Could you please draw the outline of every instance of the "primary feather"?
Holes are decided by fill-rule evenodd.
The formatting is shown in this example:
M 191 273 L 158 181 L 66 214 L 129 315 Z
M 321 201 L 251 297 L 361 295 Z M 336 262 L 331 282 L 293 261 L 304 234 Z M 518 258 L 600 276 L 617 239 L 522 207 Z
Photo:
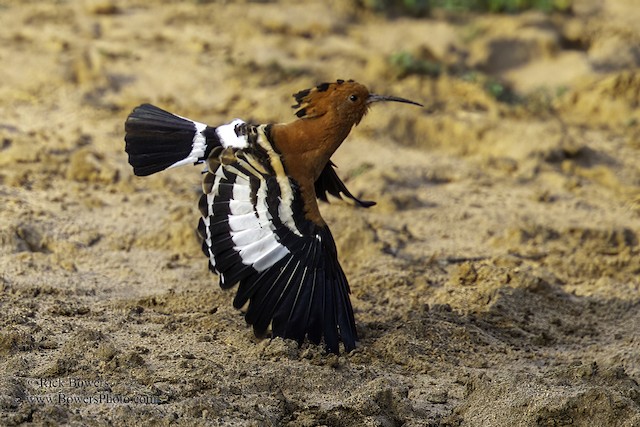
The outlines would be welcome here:
M 327 194 L 352 201 L 356 206 L 369 207 L 376 203 L 360 200 L 352 195 L 337 175 L 329 158 L 355 125 L 361 120 L 372 102 L 383 101 L 413 102 L 404 99 L 370 94 L 364 86 L 352 81 L 339 80 L 294 94 L 297 120 L 292 123 L 254 126 L 237 119 L 225 125 L 214 127 L 173 114 L 152 105 L 144 104 L 134 109 L 125 123 L 125 148 L 136 175 L 143 176 L 181 165 L 207 163 L 203 180 L 203 192 L 198 205 L 202 216 L 197 230 L 203 241 L 202 250 L 209 259 L 210 270 L 219 275 L 221 288 L 238 287 L 233 303 L 237 309 L 247 305 L 245 318 L 258 336 L 264 335 L 271 325 L 272 335 L 303 342 L 305 338 L 314 343 L 323 341 L 330 352 L 338 353 L 341 342 L 347 352 L 355 348 L 357 336 L 347 280 L 338 260 L 334 239 L 318 210 L 317 199 L 327 201 Z
M 273 162 L 284 168 L 269 139 L 269 126 L 245 126 L 240 122 L 233 122 L 225 128 L 204 126 L 149 105 L 144 105 L 134 110 L 126 123 L 126 150 L 136 175 L 147 175 L 182 164 L 204 162 L 216 147 L 230 148 L 235 158 L 221 162 L 222 151 L 218 150 L 218 158 L 208 164 L 218 165 L 216 169 L 205 172 L 204 182 L 210 182 L 199 202 L 201 214 L 198 231 L 203 240 L 203 251 L 210 261 L 210 269 L 219 275 L 221 287 L 226 288 L 239 284 L 234 306 L 240 309 L 249 301 L 245 318 L 258 336 L 264 335 L 270 325 L 274 336 L 293 339 L 301 343 L 306 338 L 317 344 L 323 340 L 329 351 L 338 353 L 340 341 L 348 352 L 354 348 L 357 337 L 347 281 L 338 262 L 334 242 L 328 227 L 316 225 L 304 218 L 304 210 L 298 186 L 287 177 L 276 177 Z M 337 176 L 331 174 L 328 186 L 322 178 L 319 185 L 335 196 Z

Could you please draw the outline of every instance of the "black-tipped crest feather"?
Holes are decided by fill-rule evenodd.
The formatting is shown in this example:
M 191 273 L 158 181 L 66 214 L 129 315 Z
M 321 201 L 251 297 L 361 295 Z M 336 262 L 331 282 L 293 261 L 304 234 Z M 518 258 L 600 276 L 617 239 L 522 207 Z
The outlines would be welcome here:
M 294 114 L 299 118 L 308 118 L 315 117 L 319 114 L 313 109 L 314 99 L 315 95 L 328 91 L 331 86 L 336 85 L 341 85 L 345 83 L 345 80 L 339 79 L 337 81 L 332 83 L 326 82 L 321 83 L 314 87 L 302 90 L 292 95 L 297 103 L 291 107 L 297 110 Z M 350 83 L 355 81 L 350 79 L 346 81 Z

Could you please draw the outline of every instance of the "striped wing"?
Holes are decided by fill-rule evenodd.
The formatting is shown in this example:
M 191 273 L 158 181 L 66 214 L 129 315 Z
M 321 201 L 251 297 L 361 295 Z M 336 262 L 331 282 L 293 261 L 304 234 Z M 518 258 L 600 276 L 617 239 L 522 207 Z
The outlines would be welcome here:
M 347 280 L 338 262 L 335 244 L 328 227 L 317 225 L 305 218 L 300 192 L 296 183 L 287 177 L 279 156 L 273 149 L 269 139 L 269 126 L 254 127 L 247 125 L 239 129 L 246 137 L 246 145 L 228 146 L 213 150 L 207 161 L 208 169 L 203 182 L 204 193 L 199 204 L 202 215 L 198 229 L 203 240 L 203 251 L 209 257 L 211 270 L 219 274 L 221 287 L 228 288 L 240 283 L 233 305 L 240 309 L 248 302 L 245 320 L 253 326 L 256 335 L 264 335 L 270 324 L 273 335 L 302 342 L 306 336 L 311 342 L 318 343 L 323 339 L 329 351 L 338 353 L 340 340 L 348 351 L 353 350 L 357 339 Z
M 340 179 L 335 171 L 335 164 L 329 160 L 315 183 L 315 191 L 318 199 L 328 202 L 327 194 L 343 200 L 352 202 L 356 206 L 368 208 L 375 205 L 377 202 L 362 200 L 357 198 L 347 189 L 345 185 Z

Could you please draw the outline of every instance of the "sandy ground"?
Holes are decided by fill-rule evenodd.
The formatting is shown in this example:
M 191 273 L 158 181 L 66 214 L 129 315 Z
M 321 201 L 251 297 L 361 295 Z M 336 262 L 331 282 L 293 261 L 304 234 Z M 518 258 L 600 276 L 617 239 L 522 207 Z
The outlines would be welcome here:
M 640 426 L 640 26 L 640 10 L 634 0 L 574 1 L 573 13 L 470 16 L 389 19 L 360 9 L 351 2 L 188 2 L 98 1 L 0 2 L 0 424 L 316 426 Z M 292 120 L 292 92 L 336 78 L 354 78 L 380 93 L 408 97 L 426 104 L 423 110 L 399 104 L 377 105 L 333 158 L 354 194 L 379 203 L 368 211 L 336 203 L 321 208 L 331 226 L 350 283 L 360 342 L 352 354 L 327 355 L 321 347 L 253 337 L 240 312 L 231 307 L 233 293 L 220 290 L 201 253 L 194 231 L 198 217 L 199 168 L 187 167 L 144 179 L 133 176 L 124 152 L 123 123 L 131 108 L 145 101 L 215 126 L 237 117 L 262 123 Z M 399 52 L 442 65 L 441 76 L 404 75 L 388 59 Z M 511 86 L 511 103 L 498 101 L 485 90 L 500 79 Z

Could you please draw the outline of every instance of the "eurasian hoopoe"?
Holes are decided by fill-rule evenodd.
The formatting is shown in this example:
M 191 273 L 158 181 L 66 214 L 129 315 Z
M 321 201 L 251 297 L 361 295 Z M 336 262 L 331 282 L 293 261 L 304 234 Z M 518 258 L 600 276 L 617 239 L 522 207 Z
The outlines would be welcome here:
M 145 176 L 180 165 L 206 163 L 199 208 L 202 215 L 197 229 L 203 240 L 202 248 L 209 261 L 210 270 L 219 275 L 220 286 L 225 289 L 240 283 L 233 304 L 238 310 L 249 302 L 245 317 L 257 336 L 263 335 L 271 324 L 272 335 L 303 342 L 305 338 L 318 345 L 323 338 L 328 351 L 338 353 L 341 340 L 347 352 L 355 348 L 357 336 L 347 280 L 338 260 L 334 239 L 319 211 L 317 199 L 327 201 L 327 194 L 350 200 L 359 206 L 368 207 L 376 203 L 357 199 L 349 192 L 336 173 L 330 158 L 355 125 L 359 123 L 373 102 L 392 101 L 422 105 L 402 98 L 371 94 L 366 87 L 354 81 L 340 81 L 324 84 L 294 94 L 297 120 L 286 124 L 252 125 L 238 119 L 217 128 L 176 115 L 146 103 L 134 109 L 125 123 L 126 152 L 136 175 Z

